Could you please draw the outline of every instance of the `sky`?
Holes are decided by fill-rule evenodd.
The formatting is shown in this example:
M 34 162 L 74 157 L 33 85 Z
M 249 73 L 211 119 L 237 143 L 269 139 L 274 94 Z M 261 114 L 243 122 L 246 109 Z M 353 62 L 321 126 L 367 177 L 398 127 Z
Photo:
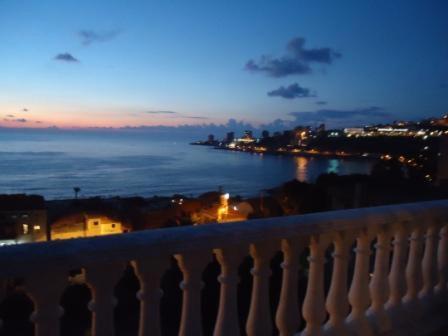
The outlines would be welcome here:
M 338 127 L 441 116 L 448 112 L 448 0 L 388 0 L 366 1 L 353 0 L 209 1 L 183 0 L 140 1 L 0 0 L 0 127 L 58 127 L 63 128 L 164 126 L 249 124 L 255 127 L 286 128 L 296 124 L 316 125 L 323 122 L 330 126 Z

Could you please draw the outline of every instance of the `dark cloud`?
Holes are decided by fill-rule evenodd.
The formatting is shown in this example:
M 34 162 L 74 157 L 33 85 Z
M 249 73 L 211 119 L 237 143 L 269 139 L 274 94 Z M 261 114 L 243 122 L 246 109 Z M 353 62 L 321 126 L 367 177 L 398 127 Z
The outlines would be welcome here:
M 22 110 L 23 112 L 27 112 L 30 111 L 26 108 L 23 108 Z
M 334 60 L 341 57 L 341 54 L 328 47 L 322 48 L 307 49 L 304 47 L 305 43 L 305 38 L 298 37 L 291 40 L 288 44 L 287 48 L 296 58 L 305 62 L 310 63 L 314 62 L 317 63 L 332 64 Z
M 35 123 L 40 124 L 43 122 L 38 120 L 36 121 L 35 122 Z
M 257 64 L 254 60 L 250 60 L 245 64 L 245 69 L 252 72 L 261 72 L 266 74 L 272 77 L 284 77 L 289 75 L 300 74 L 307 74 L 312 72 L 311 67 L 307 64 L 303 63 L 302 61 L 286 57 L 278 59 L 272 58 L 268 56 L 263 56 Z
M 334 127 L 364 124 L 374 123 L 380 121 L 387 121 L 393 118 L 393 116 L 380 107 L 374 106 L 370 107 L 348 110 L 322 109 L 321 110 L 305 112 L 292 112 L 288 114 L 296 119 L 293 121 L 296 123 L 312 125 L 318 123 L 329 123 Z
M 178 113 L 174 111 L 160 110 L 151 110 L 149 111 L 145 111 L 145 113 L 152 114 L 176 114 Z
M 179 115 L 180 118 L 195 119 L 200 119 L 204 120 L 209 119 L 208 117 L 200 116 L 191 116 Z
M 166 110 L 150 110 L 144 112 L 148 114 L 161 115 L 166 115 L 170 117 L 171 118 L 177 118 L 196 119 L 209 119 L 208 117 L 198 116 L 194 116 L 184 115 L 174 111 Z
M 316 105 L 326 105 L 327 103 L 327 101 L 316 101 Z
M 316 97 L 315 93 L 312 93 L 310 89 L 302 87 L 297 83 L 294 83 L 286 87 L 282 86 L 277 89 L 274 90 L 267 93 L 268 96 L 275 97 L 280 97 L 288 99 L 301 98 Z
M 78 32 L 78 34 L 81 39 L 81 43 L 86 46 L 99 42 L 106 42 L 111 40 L 117 37 L 117 36 L 122 32 L 118 30 L 102 31 L 86 30 L 82 30 Z
M 10 114 L 5 117 L 9 118 L 15 118 L 15 116 L 11 114 Z
M 7 118 L 2 119 L 6 122 L 13 122 L 26 123 L 28 120 L 24 118 L 17 118 L 15 119 Z
M 290 75 L 294 75 L 307 74 L 312 72 L 311 65 L 314 63 L 330 65 L 334 60 L 341 57 L 341 54 L 328 47 L 320 48 L 305 48 L 305 38 L 298 37 L 291 40 L 287 45 L 287 55 L 277 58 L 265 55 L 262 56 L 258 62 L 252 59 L 247 62 L 245 66 L 245 69 L 251 72 L 257 72 L 264 73 L 272 77 L 284 77 Z
M 67 53 L 63 53 L 57 54 L 54 58 L 55 60 L 64 62 L 75 63 L 79 62 L 80 61 L 69 53 L 65 52 Z

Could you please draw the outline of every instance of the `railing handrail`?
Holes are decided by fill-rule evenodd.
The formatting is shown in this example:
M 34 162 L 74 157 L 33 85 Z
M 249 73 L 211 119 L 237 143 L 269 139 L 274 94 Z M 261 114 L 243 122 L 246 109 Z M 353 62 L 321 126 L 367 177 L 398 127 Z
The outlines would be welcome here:
M 406 222 L 412 225 L 424 220 L 429 220 L 433 222 L 448 221 L 448 199 L 422 202 L 323 212 L 300 215 L 257 219 L 232 223 L 182 227 L 165 229 L 153 229 L 128 233 L 125 234 L 16 245 L 0 247 L 0 276 L 9 277 L 18 277 L 42 271 L 46 268 L 58 268 L 68 270 L 98 263 L 123 262 L 140 258 L 155 258 L 180 253 L 210 250 L 222 247 L 243 246 L 267 240 L 271 241 L 302 236 L 309 236 L 334 231 L 355 230 L 397 222 Z

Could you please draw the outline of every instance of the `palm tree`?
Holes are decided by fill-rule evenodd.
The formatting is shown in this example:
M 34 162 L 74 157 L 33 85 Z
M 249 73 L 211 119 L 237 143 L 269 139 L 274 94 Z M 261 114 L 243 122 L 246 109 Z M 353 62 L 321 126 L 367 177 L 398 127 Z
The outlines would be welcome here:
M 75 199 L 78 199 L 78 194 L 81 190 L 81 188 L 79 187 L 75 187 L 73 188 L 75 195 Z

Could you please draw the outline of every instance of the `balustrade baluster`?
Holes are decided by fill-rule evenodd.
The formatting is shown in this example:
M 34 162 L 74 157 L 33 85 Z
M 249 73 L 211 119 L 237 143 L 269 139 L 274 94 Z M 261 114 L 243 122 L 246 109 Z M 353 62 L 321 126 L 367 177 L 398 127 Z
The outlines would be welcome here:
M 89 266 L 85 268 L 85 279 L 87 284 L 91 290 L 92 294 L 92 300 L 89 304 L 89 309 L 92 313 L 92 319 L 91 336 L 112 336 L 115 334 L 114 327 L 114 309 L 116 304 L 116 300 L 114 296 L 114 290 L 117 283 L 123 274 L 124 266 L 122 263 L 101 263 L 101 264 Z
M 163 293 L 160 287 L 160 281 L 162 276 L 169 266 L 169 257 L 153 257 L 151 258 L 144 258 L 136 260 L 132 263 L 140 283 L 140 290 L 137 295 L 137 297 L 140 301 L 139 336 L 158 336 L 161 334 L 160 323 L 160 299 Z
M 251 272 L 253 278 L 253 282 L 250 307 L 248 317 L 246 324 L 246 331 L 248 336 L 271 336 L 273 328 L 270 308 L 269 289 L 269 278 L 271 274 L 270 262 L 274 254 L 277 250 L 277 245 L 270 243 L 259 243 L 250 246 L 250 254 L 254 261 L 254 266 Z
M 392 242 L 393 248 L 392 262 L 388 278 L 389 290 L 389 298 L 385 305 L 385 310 L 393 327 L 399 327 L 403 319 L 403 305 L 402 301 L 403 297 L 406 292 L 406 267 L 408 240 L 408 233 L 405 228 L 405 223 L 400 223 L 393 226 L 394 231 L 393 240 Z
M 405 296 L 403 298 L 403 304 L 409 319 L 417 320 L 420 315 L 420 306 L 418 298 L 418 294 L 422 286 L 422 269 L 421 265 L 423 244 L 424 239 L 423 236 L 423 231 L 420 224 L 413 229 L 410 239 L 409 255 L 405 273 L 406 277 L 406 282 L 407 288 Z
M 182 272 L 183 276 L 183 280 L 180 285 L 183 292 L 183 296 L 181 320 L 179 336 L 198 336 L 202 335 L 201 296 L 201 292 L 203 285 L 202 278 L 202 274 L 205 268 L 212 260 L 211 255 L 207 252 L 190 252 L 192 253 L 177 254 L 175 257 Z
M 353 238 L 352 234 L 346 233 L 338 233 L 334 240 L 334 252 L 332 253 L 333 263 L 333 268 L 330 287 L 326 302 L 326 309 L 329 314 L 329 318 L 324 327 L 323 334 L 328 336 L 333 335 L 347 335 L 347 330 L 344 323 L 349 311 L 347 280 L 347 271 L 348 267 L 349 251 Z
M 311 237 L 309 248 L 310 248 L 309 265 L 309 271 L 306 294 L 303 304 L 302 311 L 306 326 L 301 335 L 303 336 L 320 335 L 322 330 L 322 324 L 326 318 L 324 287 L 324 274 L 325 250 L 329 243 L 329 237 L 324 235 Z
M 289 336 L 294 334 L 297 330 L 300 324 L 300 314 L 298 300 L 298 284 L 299 256 L 305 245 L 298 239 L 286 239 L 281 241 L 281 247 L 283 254 L 283 262 L 281 266 L 283 270 L 280 298 L 276 314 L 276 323 L 280 336 Z
M 355 251 L 356 255 L 354 273 L 348 296 L 350 304 L 352 308 L 349 316 L 347 317 L 346 324 L 352 335 L 368 336 L 373 335 L 373 333 L 365 314 L 370 303 L 369 290 L 369 270 L 370 248 L 370 238 L 367 232 L 363 231 L 358 235 Z
M 54 270 L 44 270 L 41 272 L 27 278 L 25 282 L 25 288 L 34 304 L 34 311 L 31 316 L 31 320 L 35 326 L 34 336 L 58 336 L 60 333 L 60 318 L 63 313 L 63 309 L 60 305 L 60 300 L 62 293 L 68 282 L 67 271 L 56 269 Z
M 438 232 L 438 228 L 434 225 L 430 225 L 426 231 L 424 252 L 422 262 L 423 281 L 423 285 L 422 289 L 419 294 L 420 299 L 424 308 L 428 311 L 433 300 L 434 296 L 434 288 L 437 283 L 437 254 Z
M 238 268 L 243 259 L 247 253 L 247 250 L 242 248 L 226 248 L 213 250 L 221 267 L 221 273 L 218 278 L 220 285 L 220 296 L 218 314 L 213 335 L 215 336 L 240 335 L 239 320 L 237 300 Z
M 389 271 L 390 250 L 391 238 L 390 231 L 386 228 L 381 228 L 377 236 L 377 242 L 375 246 L 376 251 L 375 256 L 373 275 L 369 286 L 371 299 L 372 303 L 367 312 L 367 317 L 373 326 L 375 334 L 385 334 L 391 331 L 391 322 L 385 311 L 384 305 L 388 299 L 389 293 L 388 275 Z
M 448 290 L 447 286 L 448 276 L 448 225 L 445 225 L 440 231 L 440 238 L 438 248 L 437 260 L 438 268 L 438 282 L 435 288 L 436 294 L 441 297 L 446 295 Z

